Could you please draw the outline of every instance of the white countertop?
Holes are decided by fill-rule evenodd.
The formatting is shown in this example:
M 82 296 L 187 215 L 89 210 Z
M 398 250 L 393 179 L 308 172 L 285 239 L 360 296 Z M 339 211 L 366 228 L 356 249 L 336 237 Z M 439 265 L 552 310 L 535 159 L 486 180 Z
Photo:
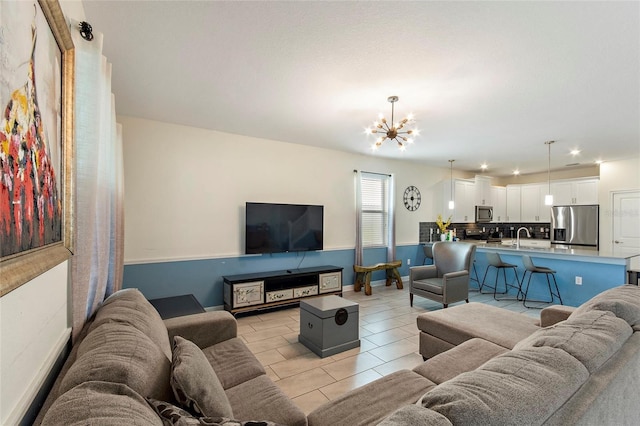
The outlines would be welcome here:
M 609 263 L 607 260 L 628 261 L 632 258 L 640 256 L 640 252 L 633 254 L 611 251 L 587 249 L 565 248 L 558 248 L 551 246 L 549 240 L 521 239 L 521 247 L 517 248 L 511 244 L 512 239 L 503 239 L 503 243 L 495 242 L 489 243 L 482 240 L 461 240 L 461 242 L 473 243 L 478 246 L 478 251 L 500 251 L 506 254 L 512 252 L 513 254 L 520 253 L 543 257 L 571 256 L 573 260 Z M 420 244 L 433 244 L 433 242 L 424 242 Z

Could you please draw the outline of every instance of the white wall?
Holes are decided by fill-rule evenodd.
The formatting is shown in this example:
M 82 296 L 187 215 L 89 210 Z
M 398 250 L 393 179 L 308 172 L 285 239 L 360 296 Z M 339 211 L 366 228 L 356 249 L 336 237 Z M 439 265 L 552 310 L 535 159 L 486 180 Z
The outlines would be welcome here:
M 70 333 L 70 323 L 68 312 L 70 297 L 67 281 L 68 261 L 59 265 L 13 291 L 0 298 L 0 425 L 15 425 L 24 415 L 56 359 L 62 351 Z M 83 6 L 80 1 L 59 1 L 66 17 L 82 21 L 85 17 Z
M 600 248 L 607 251 L 612 250 L 613 246 L 612 237 L 613 233 L 612 196 L 613 191 L 626 190 L 640 190 L 640 157 L 604 163 L 600 165 L 599 202 L 600 200 Z
M 67 305 L 67 267 L 66 261 L 0 298 L 0 370 L 1 374 L 0 387 L 0 424 L 5 425 L 15 424 L 20 420 L 42 384 L 55 360 L 64 348 L 70 334 Z
M 125 261 L 131 263 L 165 260 L 192 259 L 239 255 L 243 252 L 244 206 L 247 201 L 320 204 L 325 206 L 325 249 L 353 248 L 355 238 L 354 169 L 395 174 L 397 218 L 396 224 L 397 244 L 418 244 L 419 221 L 434 221 L 432 186 L 435 182 L 448 177 L 448 169 L 428 168 L 416 162 L 392 160 L 219 132 L 129 117 L 121 116 L 117 119 L 123 126 L 125 174 Z M 409 185 L 416 185 L 421 190 L 423 203 L 416 212 L 408 212 L 401 201 L 404 190 Z

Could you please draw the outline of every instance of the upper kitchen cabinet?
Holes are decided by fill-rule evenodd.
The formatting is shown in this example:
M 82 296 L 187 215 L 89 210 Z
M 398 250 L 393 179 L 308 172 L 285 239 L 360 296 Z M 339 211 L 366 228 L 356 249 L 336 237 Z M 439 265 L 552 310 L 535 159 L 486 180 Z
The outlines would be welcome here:
M 492 206 L 495 204 L 492 199 L 491 182 L 491 177 L 476 175 L 475 178 L 475 195 L 476 193 L 475 205 L 482 206 Z
M 550 206 L 546 206 L 544 202 L 545 195 L 548 191 L 548 184 L 526 184 L 521 186 L 521 222 L 550 222 Z
M 554 197 L 554 205 L 579 205 L 598 204 L 598 184 L 599 180 L 594 178 L 587 179 L 581 179 L 554 181 L 551 184 L 551 190 Z
M 521 214 L 521 189 L 520 185 L 507 185 L 506 190 L 506 222 L 520 222 Z
M 475 220 L 475 182 L 471 180 L 459 179 L 453 179 L 453 191 L 449 180 L 442 182 L 443 208 L 442 216 L 445 218 L 451 215 L 451 221 L 458 223 L 473 223 Z M 448 203 L 453 195 L 454 211 L 448 210 Z
M 507 204 L 506 187 L 493 186 L 490 188 L 491 192 L 491 200 L 493 208 L 493 218 L 492 222 L 506 222 L 507 212 Z

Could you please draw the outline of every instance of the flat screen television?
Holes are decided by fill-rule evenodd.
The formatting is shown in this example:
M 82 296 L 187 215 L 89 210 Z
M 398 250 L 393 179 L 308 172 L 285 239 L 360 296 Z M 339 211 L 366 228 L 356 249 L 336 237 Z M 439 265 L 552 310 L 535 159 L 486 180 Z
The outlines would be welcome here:
M 323 206 L 317 205 L 302 205 L 247 202 L 246 207 L 245 236 L 245 254 L 254 254 L 323 250 Z

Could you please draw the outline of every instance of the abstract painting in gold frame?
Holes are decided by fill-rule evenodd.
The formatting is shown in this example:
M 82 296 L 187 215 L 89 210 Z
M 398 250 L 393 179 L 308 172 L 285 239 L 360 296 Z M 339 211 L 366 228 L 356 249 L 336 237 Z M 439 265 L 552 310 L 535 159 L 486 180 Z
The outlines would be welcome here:
M 57 0 L 2 2 L 0 8 L 0 103 L 2 114 L 0 118 L 0 297 L 68 259 L 73 252 L 73 170 L 74 50 L 70 32 L 59 4 Z

